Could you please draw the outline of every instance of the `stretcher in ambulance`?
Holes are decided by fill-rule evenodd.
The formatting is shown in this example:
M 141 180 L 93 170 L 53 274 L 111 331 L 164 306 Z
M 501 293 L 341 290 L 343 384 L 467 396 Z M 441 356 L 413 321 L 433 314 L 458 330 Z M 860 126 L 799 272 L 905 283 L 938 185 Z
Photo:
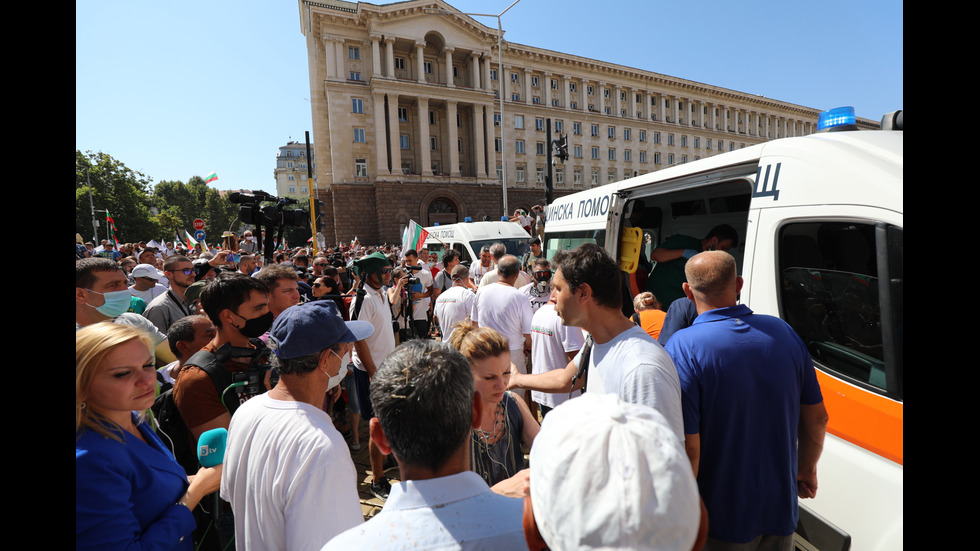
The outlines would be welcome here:
M 650 253 L 669 236 L 682 234 L 702 239 L 717 224 L 730 224 L 741 237 L 732 252 L 745 282 L 739 301 L 760 313 L 776 315 L 788 322 L 806 343 L 813 358 L 830 420 L 825 445 L 818 467 L 818 497 L 801 501 L 797 545 L 804 549 L 894 550 L 903 548 L 903 225 L 903 131 L 901 110 L 883 117 L 882 130 L 860 131 L 845 117 L 839 131 L 832 126 L 807 136 L 779 139 L 559 198 L 548 209 L 545 246 L 548 256 L 585 242 L 598 243 L 620 261 L 631 296 L 646 289 L 646 278 L 657 270 Z

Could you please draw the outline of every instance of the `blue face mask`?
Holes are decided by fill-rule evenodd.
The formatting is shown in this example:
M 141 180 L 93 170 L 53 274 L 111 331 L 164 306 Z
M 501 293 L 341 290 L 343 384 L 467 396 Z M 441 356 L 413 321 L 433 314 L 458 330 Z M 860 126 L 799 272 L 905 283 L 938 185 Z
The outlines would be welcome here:
M 96 307 L 89 305 L 102 314 L 112 318 L 115 318 L 128 310 L 131 303 L 131 292 L 128 290 L 115 291 L 104 293 L 97 292 L 87 288 L 86 290 L 93 293 L 102 295 L 104 298 L 104 304 L 100 306 Z

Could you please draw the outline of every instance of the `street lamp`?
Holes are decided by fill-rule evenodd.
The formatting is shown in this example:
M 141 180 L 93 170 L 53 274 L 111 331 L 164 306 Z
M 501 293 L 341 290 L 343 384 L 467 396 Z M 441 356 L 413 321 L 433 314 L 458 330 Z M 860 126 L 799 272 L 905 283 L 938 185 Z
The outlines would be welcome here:
M 438 15 L 453 15 L 457 13 L 468 16 L 493 17 L 497 18 L 498 28 L 497 38 L 498 48 L 498 95 L 500 104 L 501 118 L 500 129 L 501 127 L 501 151 L 503 216 L 508 217 L 507 179 L 506 160 L 505 148 L 506 149 L 504 113 L 503 75 L 502 54 L 502 36 L 501 17 L 521 0 L 516 0 L 498 14 L 490 14 L 455 12 L 447 10 L 431 8 L 422 10 L 427 14 Z

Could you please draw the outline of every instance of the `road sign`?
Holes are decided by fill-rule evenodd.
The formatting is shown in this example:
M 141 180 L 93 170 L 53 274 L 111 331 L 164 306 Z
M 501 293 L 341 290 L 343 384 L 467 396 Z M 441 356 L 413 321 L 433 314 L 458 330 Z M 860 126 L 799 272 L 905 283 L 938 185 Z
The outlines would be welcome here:
M 201 219 L 195 219 L 193 223 L 193 227 L 197 230 L 203 230 L 205 226 L 205 222 Z
M 195 239 L 198 241 L 203 241 L 205 238 L 206 233 L 202 230 L 198 229 L 195 233 Z

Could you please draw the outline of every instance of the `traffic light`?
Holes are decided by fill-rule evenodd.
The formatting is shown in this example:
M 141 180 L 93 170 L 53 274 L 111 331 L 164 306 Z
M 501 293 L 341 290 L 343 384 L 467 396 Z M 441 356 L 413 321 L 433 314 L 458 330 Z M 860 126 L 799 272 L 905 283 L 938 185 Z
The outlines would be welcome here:
M 318 232 L 324 228 L 325 224 L 323 216 L 324 206 L 325 206 L 323 201 L 318 199 L 314 199 L 313 204 L 314 204 L 315 226 L 315 231 Z
M 567 141 L 567 135 L 562 135 L 559 139 L 554 141 L 556 151 L 555 155 L 560 162 L 564 162 L 568 160 Z

